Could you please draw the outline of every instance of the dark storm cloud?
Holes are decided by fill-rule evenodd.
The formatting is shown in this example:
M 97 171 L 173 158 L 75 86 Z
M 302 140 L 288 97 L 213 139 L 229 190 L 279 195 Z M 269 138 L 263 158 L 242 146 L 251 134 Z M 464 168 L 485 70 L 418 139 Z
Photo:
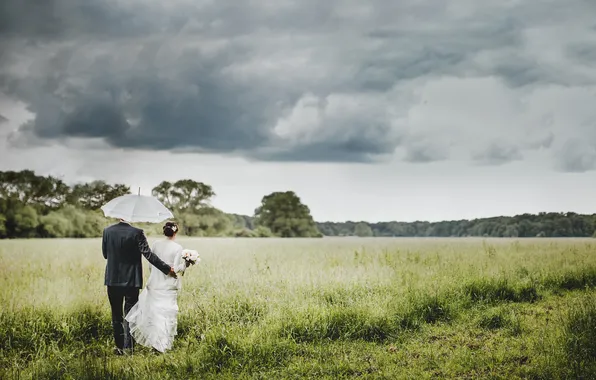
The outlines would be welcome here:
M 259 153 L 255 155 L 256 158 L 265 160 L 286 161 L 319 162 L 373 162 L 378 161 L 378 156 L 385 154 L 390 155 L 393 151 L 394 147 L 390 144 L 378 144 L 368 141 L 350 139 L 347 141 L 334 141 L 334 140 L 312 143 L 290 149 Z
M 3 0 L 0 4 L 0 36 L 7 37 L 22 37 L 37 42 L 73 37 L 91 36 L 95 38 L 110 37 L 119 37 L 142 34 L 151 30 L 151 26 L 145 23 L 140 24 L 136 21 L 149 7 L 117 7 L 115 1 L 88 0 L 84 1 L 70 0 Z
M 271 105 L 256 88 L 228 80 L 217 65 L 226 63 L 221 57 L 214 64 L 197 52 L 187 51 L 175 59 L 176 69 L 163 76 L 160 67 L 155 67 L 150 53 L 145 48 L 138 56 L 149 56 L 147 65 L 140 59 L 130 69 L 122 71 L 116 69 L 112 72 L 112 62 L 105 55 L 98 60 L 107 60 L 104 67 L 94 61 L 86 79 L 87 83 L 81 87 L 73 85 L 62 88 L 64 84 L 60 82 L 39 84 L 31 81 L 24 81 L 15 84 L 15 92 L 28 94 L 45 85 L 54 95 L 32 96 L 31 106 L 36 113 L 35 121 L 21 129 L 23 133 L 28 133 L 47 138 L 55 138 L 64 136 L 105 138 L 111 145 L 119 147 L 134 147 L 152 149 L 169 149 L 185 147 L 193 147 L 207 151 L 228 151 L 257 147 L 266 142 L 267 136 L 264 128 L 267 124 L 266 112 Z M 60 63 L 52 66 L 56 70 L 65 70 Z M 69 75 L 65 72 L 60 77 Z
M 544 69 L 523 50 L 528 43 L 525 29 L 540 24 L 546 8 L 560 9 L 556 3 L 547 1 L 540 7 L 505 5 L 498 1 L 483 3 L 413 1 L 304 1 L 252 2 L 172 1 L 159 4 L 139 1 L 91 0 L 80 2 L 72 0 L 28 1 L 5 0 L 0 6 L 0 90 L 27 104 L 35 118 L 21 127 L 14 138 L 20 142 L 72 137 L 102 139 L 113 147 L 231 153 L 262 160 L 320 161 L 374 161 L 392 154 L 398 146 L 405 149 L 407 162 L 429 162 L 448 158 L 446 153 L 412 143 L 406 121 L 396 127 L 391 118 L 405 119 L 412 100 L 401 95 L 415 82 L 441 77 L 496 76 L 513 88 L 535 85 L 558 76 L 556 71 Z M 333 107 L 324 108 L 319 120 L 298 106 L 307 95 L 329 100 L 338 94 L 345 98 Z M 521 151 L 494 147 L 472 156 L 481 162 L 500 163 L 521 157 Z M 552 21 L 564 23 L 581 9 L 583 3 L 573 0 L 567 5 L 572 11 Z M 365 107 L 359 107 L 362 96 L 381 94 Z M 485 64 L 476 58 L 484 52 L 492 54 Z M 433 131 L 427 128 L 429 141 L 434 139 Z M 281 135 L 279 125 L 285 122 L 286 130 Z M 578 51 L 574 54 L 589 57 L 589 53 Z

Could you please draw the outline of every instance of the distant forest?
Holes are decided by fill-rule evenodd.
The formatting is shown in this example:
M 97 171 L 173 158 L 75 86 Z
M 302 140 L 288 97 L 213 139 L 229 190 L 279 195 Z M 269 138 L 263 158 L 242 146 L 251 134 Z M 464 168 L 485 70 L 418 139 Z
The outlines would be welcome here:
M 325 236 L 395 237 L 596 237 L 596 214 L 579 214 L 571 212 L 565 213 L 552 213 L 524 214 L 513 216 L 502 216 L 469 220 L 461 220 L 434 222 L 417 221 L 413 222 L 399 222 L 395 221 L 370 223 L 365 221 L 329 222 L 316 222 L 317 229 Z M 245 224 L 250 226 L 252 217 L 236 215 L 235 218 L 244 219 Z
M 334 236 L 391 237 L 596 237 L 596 214 L 586 215 L 569 212 L 557 213 L 524 214 L 511 217 L 499 217 L 437 222 L 338 222 L 315 222 L 307 207 L 293 191 L 275 192 L 264 196 L 252 216 L 226 213 L 210 205 L 210 199 L 216 194 L 210 185 L 190 179 L 183 179 L 172 183 L 164 181 L 152 189 L 152 194 L 173 211 L 183 235 L 190 236 L 269 237 L 311 237 Z M 106 225 L 115 222 L 104 217 L 99 207 L 114 197 L 130 193 L 130 188 L 122 184 L 109 184 L 103 181 L 67 185 L 60 179 L 50 176 L 40 176 L 29 170 L 0 172 L 0 238 L 28 238 L 99 237 Z M 160 234 L 162 227 L 158 224 L 140 224 L 148 235 Z

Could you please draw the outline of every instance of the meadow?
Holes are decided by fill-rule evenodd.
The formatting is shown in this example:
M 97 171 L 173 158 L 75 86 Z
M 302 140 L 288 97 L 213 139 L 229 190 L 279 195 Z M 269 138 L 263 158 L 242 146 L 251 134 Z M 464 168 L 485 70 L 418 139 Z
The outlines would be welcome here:
M 173 350 L 161 356 L 141 347 L 132 356 L 114 357 L 108 301 L 103 283 L 104 264 L 99 239 L 0 240 L 0 379 L 191 378 L 372 378 L 376 379 L 477 378 L 596 378 L 596 243 L 595 239 L 367 238 L 273 239 L 179 238 L 180 243 L 201 253 L 202 262 L 189 270 L 183 278 L 177 339 Z

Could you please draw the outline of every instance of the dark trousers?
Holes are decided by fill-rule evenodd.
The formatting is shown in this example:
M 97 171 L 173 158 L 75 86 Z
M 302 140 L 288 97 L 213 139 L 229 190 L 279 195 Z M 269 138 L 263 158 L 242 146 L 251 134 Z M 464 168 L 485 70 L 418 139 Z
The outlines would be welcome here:
M 133 348 L 133 340 L 129 329 L 128 322 L 124 320 L 124 317 L 138 301 L 139 293 L 139 288 L 133 287 L 118 287 L 108 286 L 107 289 L 108 297 L 111 308 L 113 330 L 115 343 L 117 348 L 124 349 Z

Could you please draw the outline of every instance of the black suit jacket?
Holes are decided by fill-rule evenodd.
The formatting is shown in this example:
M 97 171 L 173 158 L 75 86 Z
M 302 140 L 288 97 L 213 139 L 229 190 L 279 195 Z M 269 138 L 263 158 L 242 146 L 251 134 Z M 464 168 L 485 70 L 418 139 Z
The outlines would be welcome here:
M 107 261 L 105 276 L 105 285 L 110 286 L 142 288 L 142 270 L 141 255 L 145 256 L 148 261 L 166 275 L 169 273 L 171 267 L 163 261 L 150 250 L 147 240 L 142 229 L 137 228 L 125 223 L 121 222 L 105 228 L 103 232 L 102 247 L 103 256 Z

